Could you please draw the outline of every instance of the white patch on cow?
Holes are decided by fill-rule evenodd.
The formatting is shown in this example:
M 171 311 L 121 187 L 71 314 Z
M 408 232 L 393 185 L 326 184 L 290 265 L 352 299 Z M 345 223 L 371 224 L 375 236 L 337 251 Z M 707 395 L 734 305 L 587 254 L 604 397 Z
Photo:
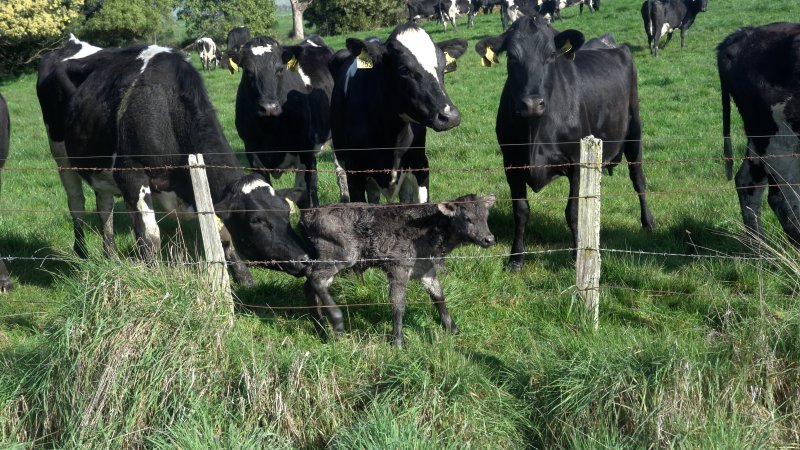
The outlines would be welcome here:
M 566 0 L 560 0 L 559 2 L 558 9 L 563 9 L 567 7 L 567 3 Z
M 431 269 L 423 274 L 420 280 L 426 291 L 436 296 L 442 296 L 443 294 L 442 289 L 440 284 L 436 278 L 436 273 L 435 269 Z
M 428 189 L 425 187 L 419 187 L 418 190 L 418 202 L 421 203 L 427 203 L 428 201 Z
M 315 43 L 311 40 L 306 40 L 305 42 L 309 45 L 313 47 L 321 47 Z
M 272 51 L 272 45 L 268 44 L 264 46 L 261 46 L 251 47 L 250 51 L 251 51 L 253 55 L 257 56 L 261 56 L 265 54 L 266 53 L 271 53 Z
M 457 17 L 458 13 L 458 8 L 456 2 L 457 1 L 452 1 L 448 13 L 450 18 L 454 19 Z
M 242 193 L 248 195 L 254 190 L 259 188 L 264 187 L 268 188 L 271 195 L 275 196 L 275 191 L 273 187 L 268 183 L 264 180 L 256 179 L 245 184 L 242 188 Z
M 771 106 L 773 120 L 779 130 L 771 138 L 764 154 L 771 158 L 763 160 L 779 184 L 795 185 L 800 179 L 800 163 L 795 156 L 800 153 L 800 138 L 792 128 L 786 119 L 784 111 L 788 98 L 786 102 L 776 104 Z M 800 192 L 795 192 L 794 195 L 785 195 L 786 198 L 796 202 L 800 196 Z M 788 186 L 789 190 L 797 189 L 793 186 Z M 787 188 L 781 187 L 782 192 Z
M 173 51 L 169 48 L 155 45 L 151 45 L 141 52 L 137 58 L 143 61 L 143 64 L 139 72 L 143 74 L 147 66 L 152 58 L 161 53 L 169 53 Z
M 312 85 L 311 80 L 305 73 L 298 63 L 298 68 L 297 72 L 306 87 L 310 87 Z
M 665 23 L 662 25 L 661 34 L 663 36 L 672 31 L 672 30 L 670 27 L 669 23 Z
M 408 28 L 397 36 L 397 41 L 408 49 L 425 71 L 431 74 L 434 78 L 438 80 L 438 55 L 436 47 L 430 37 L 424 30 L 417 28 Z
M 137 209 L 140 213 L 145 226 L 145 231 L 148 237 L 153 243 L 160 243 L 160 233 L 156 219 L 154 210 L 149 207 L 146 202 L 145 197 L 151 193 L 151 189 L 147 186 L 142 185 L 140 189 L 137 203 L 136 205 Z
M 70 41 L 81 46 L 79 51 L 73 55 L 68 57 L 63 60 L 64 61 L 75 59 L 80 59 L 91 55 L 103 49 L 94 46 L 80 40 L 70 33 Z
M 355 58 L 352 63 L 348 69 L 346 73 L 345 79 L 344 92 L 346 94 L 348 90 L 349 81 L 354 77 L 358 69 L 357 65 L 357 61 Z

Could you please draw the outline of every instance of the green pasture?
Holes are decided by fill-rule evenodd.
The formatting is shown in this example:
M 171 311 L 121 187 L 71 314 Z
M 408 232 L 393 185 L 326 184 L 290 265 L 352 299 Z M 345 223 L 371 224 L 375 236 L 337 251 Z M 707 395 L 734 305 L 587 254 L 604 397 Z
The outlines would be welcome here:
M 134 252 L 130 224 L 119 200 L 115 225 L 122 259 L 104 261 L 97 229 L 87 232 L 92 258 L 85 262 L 72 259 L 72 230 L 64 193 L 50 155 L 35 92 L 35 74 L 0 78 L 0 91 L 8 101 L 12 121 L 11 154 L 4 172 L 0 208 L 0 256 L 50 258 L 55 260 L 13 260 L 8 264 L 16 289 L 0 298 L 0 446 L 59 448 L 589 448 L 767 448 L 800 446 L 800 320 L 796 301 L 800 278 L 797 252 L 779 242 L 781 229 L 765 203 L 765 224 L 786 264 L 774 260 L 707 258 L 662 255 L 756 255 L 739 241 L 741 222 L 734 184 L 725 179 L 722 158 L 721 113 L 715 46 L 738 27 L 800 18 L 799 1 L 711 0 L 688 34 L 686 48 L 681 49 L 678 34 L 657 59 L 650 57 L 637 0 L 606 0 L 597 15 L 568 8 L 556 29 L 577 28 L 589 38 L 609 32 L 632 50 L 637 65 L 649 202 L 658 228 L 652 233 L 641 230 L 637 202 L 624 164 L 603 179 L 601 246 L 656 254 L 603 252 L 599 332 L 584 329 L 574 288 L 574 261 L 569 251 L 529 255 L 521 273 L 504 271 L 513 232 L 513 215 L 494 131 L 496 108 L 506 73 L 505 65 L 483 69 L 473 48 L 479 38 L 501 33 L 499 13 L 476 16 L 474 29 L 461 18 L 458 31 L 443 32 L 438 21 L 424 25 L 435 40 L 466 37 L 470 48 L 446 79 L 447 91 L 462 113 L 462 125 L 448 132 L 428 134 L 432 202 L 472 193 L 498 195 L 489 222 L 499 244 L 487 250 L 468 245 L 456 251 L 441 279 L 460 336 L 446 335 L 422 287 L 411 283 L 405 321 L 406 349 L 391 348 L 388 338 L 391 327 L 386 278 L 378 271 L 338 277 L 331 290 L 345 314 L 347 333 L 334 341 L 319 338 L 303 310 L 302 280 L 256 268 L 257 287 L 234 289 L 240 302 L 232 329 L 201 301 L 208 296 L 206 276 L 180 264 L 144 265 L 128 258 Z M 529 193 L 531 216 L 526 236 L 528 252 L 568 249 L 573 241 L 564 218 L 568 181 L 560 178 L 537 194 Z M 220 70 L 202 75 L 233 150 L 244 150 L 234 126 L 234 105 L 239 76 Z M 192 255 L 199 235 L 196 226 L 163 219 L 162 232 L 173 247 L 185 239 Z M 320 155 L 320 197 L 325 204 L 339 199 L 329 150 Z M 745 141 L 738 116 L 734 114 L 733 143 L 741 156 Z M 335 49 L 343 48 L 345 35 L 324 38 Z M 379 29 L 357 34 L 385 38 L 391 30 Z M 280 39 L 284 40 L 292 18 L 282 17 Z M 289 186 L 288 176 L 275 184 Z

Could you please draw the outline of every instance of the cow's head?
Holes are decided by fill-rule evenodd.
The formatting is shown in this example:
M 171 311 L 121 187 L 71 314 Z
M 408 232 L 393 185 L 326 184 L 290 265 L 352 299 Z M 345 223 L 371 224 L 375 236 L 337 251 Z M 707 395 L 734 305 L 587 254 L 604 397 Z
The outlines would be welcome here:
M 220 217 L 230 233 L 237 252 L 247 260 L 256 261 L 272 269 L 284 271 L 296 276 L 303 275 L 308 264 L 308 255 L 300 240 L 292 228 L 290 218 L 290 205 L 287 201 L 299 202 L 304 193 L 304 189 L 289 189 L 277 191 L 259 174 L 250 174 L 227 187 L 222 199 L 214 205 L 216 214 Z
M 447 202 L 438 203 L 437 207 L 441 213 L 449 218 L 450 226 L 450 235 L 456 238 L 461 242 L 472 242 L 485 248 L 494 245 L 496 239 L 489 228 L 488 223 L 489 208 L 497 201 L 495 195 L 478 196 L 473 193 Z
M 477 43 L 475 49 L 482 58 L 482 65 L 489 66 L 498 62 L 496 55 L 505 52 L 507 56 L 507 66 L 508 70 L 507 89 L 514 93 L 514 110 L 519 116 L 529 118 L 539 118 L 545 113 L 547 106 L 548 89 L 547 80 L 551 80 L 550 73 L 561 60 L 574 61 L 575 53 L 585 40 L 583 34 L 575 30 L 568 30 L 558 33 L 550 27 L 542 17 L 534 15 L 522 17 L 500 36 L 485 38 Z
M 256 106 L 256 114 L 261 117 L 273 117 L 281 114 L 280 84 L 284 75 L 286 66 L 282 58 L 283 49 L 279 43 L 270 37 L 256 37 L 243 46 L 237 54 L 239 65 L 244 72 L 241 80 L 239 89 L 244 91 L 246 95 Z
M 466 51 L 467 41 L 462 39 L 455 39 L 434 43 L 428 34 L 420 27 L 411 22 L 397 26 L 385 43 L 351 38 L 347 40 L 347 48 L 355 58 L 350 74 L 357 70 L 378 70 L 384 76 L 387 84 L 386 88 L 391 98 L 393 109 L 406 120 L 416 122 L 438 131 L 450 129 L 460 124 L 461 117 L 458 110 L 447 95 L 444 85 L 444 73 L 456 70 L 456 60 Z

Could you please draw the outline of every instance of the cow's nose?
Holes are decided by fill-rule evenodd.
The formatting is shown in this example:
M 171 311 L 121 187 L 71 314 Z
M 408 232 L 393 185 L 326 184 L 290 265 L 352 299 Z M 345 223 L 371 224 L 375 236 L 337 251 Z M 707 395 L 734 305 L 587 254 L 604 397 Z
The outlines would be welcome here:
M 444 131 L 455 127 L 459 125 L 461 120 L 460 114 L 457 108 L 449 106 L 438 113 L 433 125 L 434 131 Z
M 493 246 L 495 242 L 495 238 L 493 235 L 489 235 L 485 237 L 484 238 L 482 242 L 482 246 L 487 247 Z
M 520 114 L 524 117 L 540 117 L 544 114 L 546 107 L 545 101 L 542 97 L 534 96 L 526 96 L 521 99 L 521 107 Z
M 279 103 L 274 101 L 269 101 L 271 102 L 266 102 L 259 104 L 258 109 L 258 113 L 263 117 L 269 117 L 278 116 L 281 112 L 281 107 Z

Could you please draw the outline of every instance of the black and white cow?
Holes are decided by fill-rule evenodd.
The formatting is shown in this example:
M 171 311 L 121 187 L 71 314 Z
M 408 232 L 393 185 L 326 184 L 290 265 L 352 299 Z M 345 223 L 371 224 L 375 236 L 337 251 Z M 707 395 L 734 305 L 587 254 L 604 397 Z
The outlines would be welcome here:
M 228 34 L 226 40 L 226 50 L 222 54 L 220 65 L 223 67 L 234 71 L 238 70 L 238 61 L 236 61 L 234 55 L 237 54 L 246 43 L 251 40 L 251 36 L 249 28 L 245 26 L 242 26 L 231 29 Z
M 444 70 L 455 71 L 455 60 L 465 52 L 467 42 L 460 38 L 434 43 L 426 32 L 412 21 L 396 27 L 385 43 L 374 40 L 346 39 L 347 50 L 338 52 L 330 65 L 335 82 L 331 102 L 331 127 L 334 149 L 337 160 L 347 172 L 347 186 L 342 186 L 342 200 L 365 201 L 368 188 L 370 202 L 378 202 L 381 190 L 388 200 L 400 196 L 403 202 L 419 201 L 426 202 L 429 195 L 428 162 L 425 152 L 426 127 L 441 132 L 455 127 L 460 124 L 461 116 L 444 89 Z
M 220 53 L 217 49 L 216 45 L 211 38 L 203 37 L 196 41 L 195 45 L 201 62 L 201 66 L 206 70 L 211 70 L 216 68 L 220 58 Z
M 334 51 L 317 36 L 312 36 L 298 45 L 284 47 L 272 38 L 258 37 L 250 41 L 240 50 L 238 58 L 244 71 L 236 98 L 236 127 L 239 135 L 244 142 L 248 158 L 252 167 L 267 169 L 279 178 L 286 169 L 297 168 L 296 187 L 305 184 L 307 195 L 302 207 L 308 207 L 308 202 L 318 207 L 316 160 L 316 154 L 330 137 L 330 97 L 333 86 L 333 80 L 328 67 Z
M 9 153 L 10 137 L 10 121 L 8 109 L 5 99 L 0 94 L 0 188 L 2 185 L 2 171 Z M 0 258 L 0 294 L 10 291 L 13 287 L 13 285 L 6 267 L 3 260 Z
M 619 161 L 623 152 L 630 165 L 630 176 L 640 201 L 641 223 L 646 229 L 654 229 L 653 220 L 645 199 L 645 177 L 642 169 L 641 126 L 639 111 L 636 69 L 630 52 L 627 47 L 578 51 L 584 41 L 583 35 L 574 29 L 559 33 L 550 27 L 541 16 L 523 16 L 501 36 L 482 39 L 476 46 L 476 51 L 485 59 L 489 48 L 494 54 L 507 53 L 508 76 L 501 95 L 497 116 L 496 132 L 503 156 L 506 178 L 510 188 L 515 220 L 515 234 L 509 266 L 512 270 L 520 269 L 524 261 L 524 234 L 529 215 L 527 186 L 538 192 L 554 179 L 563 175 L 569 178 L 570 192 L 565 213 L 576 246 L 579 181 L 579 140 L 592 134 L 603 141 L 604 164 L 612 165 Z
M 67 159 L 75 170 L 95 191 L 112 198 L 111 204 L 97 207 L 101 214 L 110 215 L 115 194 L 122 196 L 131 215 L 139 249 L 144 258 L 153 259 L 160 250 L 160 234 L 154 210 L 154 197 L 167 211 L 190 212 L 194 209 L 194 197 L 187 165 L 188 155 L 196 153 L 204 155 L 212 198 L 218 215 L 227 229 L 238 252 L 250 260 L 263 261 L 265 266 L 297 275 L 302 274 L 308 258 L 289 221 L 289 206 L 282 195 L 292 195 L 296 201 L 302 192 L 278 193 L 258 174 L 246 175 L 241 169 L 224 135 L 199 74 L 179 53 L 164 47 L 139 45 L 124 48 L 101 50 L 83 58 L 65 59 L 54 63 L 56 97 L 64 100 L 63 132 Z M 251 282 L 250 275 L 233 250 L 229 249 L 225 254 L 233 264 L 234 276 L 241 282 Z
M 503 4 L 503 0 L 472 0 L 470 9 L 468 13 L 468 26 L 471 27 L 474 25 L 474 17 L 480 10 L 485 15 L 492 13 L 495 6 L 501 6 Z
M 642 4 L 641 13 L 652 56 L 658 56 L 661 38 L 666 34 L 667 39 L 662 48 L 666 48 L 667 44 L 671 41 L 673 32 L 680 28 L 681 48 L 685 47 L 685 35 L 694 22 L 698 13 L 706 11 L 708 0 L 647 0 Z
M 417 205 L 400 205 L 378 208 L 362 203 L 329 205 L 302 212 L 300 230 L 312 244 L 315 260 L 308 272 L 305 292 L 319 328 L 322 320 L 320 308 L 325 307 L 334 331 L 337 335 L 343 331 L 342 313 L 327 290 L 336 274 L 350 267 L 360 273 L 371 267 L 379 268 L 388 275 L 393 324 L 392 336 L 394 345 L 403 345 L 402 324 L 406 301 L 405 292 L 409 279 L 420 279 L 439 312 L 442 326 L 454 335 L 459 332 L 447 309 L 442 288 L 437 278 L 437 271 L 444 266 L 443 258 L 463 243 L 474 243 L 483 247 L 490 247 L 495 241 L 487 222 L 489 208 L 495 201 L 495 195 L 480 196 L 468 195 L 444 203 Z
M 536 13 L 543 7 L 540 3 L 541 0 L 503 0 L 501 11 L 501 22 L 503 31 L 521 17 L 526 14 L 530 15 Z
M 472 10 L 472 3 L 468 0 L 407 0 L 408 21 L 415 21 L 421 18 L 433 18 L 441 20 L 444 30 L 446 31 L 448 22 L 452 25 L 453 29 L 457 30 L 456 18 L 460 15 L 470 15 Z
M 724 151 L 727 178 L 732 178 L 732 144 L 730 138 L 730 98 L 732 97 L 742 118 L 748 141 L 746 156 L 737 173 L 735 179 L 744 225 L 755 234 L 761 234 L 761 205 L 764 194 L 768 190 L 768 202 L 778 218 L 784 231 L 796 244 L 800 245 L 800 157 L 800 23 L 774 23 L 763 26 L 743 28 L 726 37 L 716 49 L 722 96 Z

